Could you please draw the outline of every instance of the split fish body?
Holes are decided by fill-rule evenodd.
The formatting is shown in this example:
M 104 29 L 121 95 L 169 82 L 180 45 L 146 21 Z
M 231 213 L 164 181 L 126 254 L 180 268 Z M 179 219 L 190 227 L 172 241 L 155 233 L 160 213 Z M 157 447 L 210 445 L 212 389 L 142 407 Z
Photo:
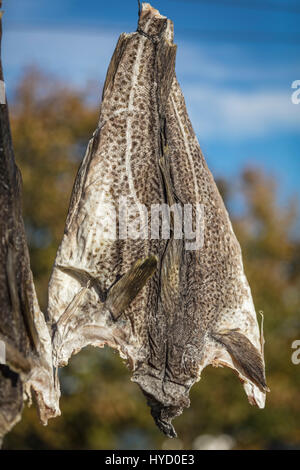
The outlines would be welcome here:
M 142 32 L 121 35 L 109 67 L 103 93 L 99 124 L 91 140 L 75 181 L 63 239 L 56 258 L 49 286 L 48 307 L 48 317 L 53 329 L 55 364 L 60 365 L 66 364 L 71 354 L 87 344 L 101 345 L 106 344 L 118 348 L 121 354 L 129 360 L 131 367 L 137 369 L 150 354 L 154 367 L 160 368 L 160 357 L 165 341 L 165 318 L 162 312 L 158 313 L 157 304 L 159 295 L 161 260 L 167 241 L 162 239 L 140 238 L 134 240 L 130 238 L 121 239 L 116 232 L 116 240 L 109 231 L 119 224 L 120 201 L 124 199 L 129 210 L 130 227 L 140 224 L 148 229 L 148 220 L 143 219 L 145 207 L 150 215 L 152 205 L 165 203 L 162 175 L 159 165 L 160 147 L 160 120 L 159 115 L 160 97 L 171 82 L 174 69 L 176 47 L 167 40 L 159 41 L 169 34 L 169 21 L 150 8 L 142 12 L 139 23 Z M 150 259 L 145 265 L 152 273 L 153 256 L 157 267 L 152 277 L 141 292 L 126 308 L 119 320 L 112 321 L 111 311 L 103 312 L 103 304 L 115 283 L 139 260 Z
M 240 248 L 232 229 L 228 215 L 210 172 L 207 167 L 187 114 L 183 96 L 175 76 L 176 47 L 173 43 L 173 23 L 148 4 L 142 4 L 137 33 L 121 34 L 108 70 L 103 92 L 99 124 L 91 140 L 75 181 L 63 238 L 57 254 L 49 286 L 48 319 L 53 331 L 54 362 L 56 366 L 65 365 L 72 354 L 89 344 L 102 347 L 105 343 L 117 349 L 133 371 L 133 381 L 137 382 L 146 396 L 156 423 L 164 433 L 172 437 L 176 435 L 171 420 L 189 406 L 189 391 L 194 382 L 199 380 L 202 369 L 208 365 L 227 365 L 237 371 L 251 402 L 263 407 L 266 389 L 262 343 L 250 290 L 244 274 Z M 197 224 L 198 207 L 201 215 L 202 246 L 187 250 L 191 243 L 185 231 L 181 238 L 176 235 L 174 223 L 185 211 L 186 204 L 192 206 L 192 231 L 201 230 Z M 152 237 L 149 218 L 153 207 L 172 207 L 168 215 L 171 226 L 169 237 Z M 126 212 L 131 230 L 136 229 L 128 238 L 120 225 Z
M 259 331 L 257 319 L 250 288 L 244 272 L 241 249 L 232 228 L 228 213 L 212 176 L 205 161 L 187 113 L 184 98 L 178 83 L 175 77 L 172 85 L 166 113 L 168 125 L 167 139 L 170 150 L 170 166 L 174 192 L 183 204 L 191 203 L 195 206 L 200 205 L 202 209 L 203 244 L 200 250 L 185 251 L 185 260 L 183 264 L 186 268 L 181 280 L 181 297 L 186 297 L 185 310 L 180 312 L 181 335 L 186 345 L 184 355 L 191 362 L 186 368 L 191 371 L 192 365 L 196 361 L 197 380 L 203 368 L 210 364 L 217 366 L 225 365 L 234 369 L 243 383 L 250 402 L 263 408 L 265 403 L 265 393 L 267 389 L 264 368 L 264 345 L 263 330 Z

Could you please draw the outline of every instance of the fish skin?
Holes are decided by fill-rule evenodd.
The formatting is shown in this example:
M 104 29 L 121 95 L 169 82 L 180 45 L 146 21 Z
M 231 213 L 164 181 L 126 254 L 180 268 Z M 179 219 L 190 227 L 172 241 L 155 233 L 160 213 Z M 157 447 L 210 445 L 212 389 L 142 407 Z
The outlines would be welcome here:
M 250 289 L 244 273 L 240 246 L 235 236 L 224 204 L 202 154 L 187 113 L 184 98 L 175 75 L 176 47 L 173 43 L 173 23 L 148 4 L 143 3 L 137 33 L 121 34 L 111 61 L 104 86 L 99 123 L 91 140 L 75 181 L 63 239 L 57 254 L 49 286 L 48 317 L 53 333 L 54 364 L 58 366 L 65 365 L 72 354 L 89 344 L 101 347 L 105 344 L 117 349 L 133 371 L 132 381 L 138 383 L 146 397 L 156 424 L 169 438 L 177 435 L 170 421 L 189 406 L 189 389 L 200 377 L 202 371 L 207 365 L 232 367 L 242 381 L 250 402 L 263 408 L 267 388 L 265 380 L 262 333 L 259 329 Z M 103 212 L 100 204 L 107 203 L 117 208 L 120 196 L 125 198 L 137 212 L 131 220 L 139 223 L 142 204 L 150 211 L 152 204 L 192 204 L 195 221 L 197 204 L 202 208 L 203 246 L 196 250 L 187 250 L 187 239 L 176 239 L 172 230 L 169 239 L 106 239 L 100 234 L 115 222 L 112 216 Z M 131 295 L 123 295 L 124 283 L 144 279 L 139 286 L 127 285 Z M 124 300 L 124 310 L 113 306 L 119 294 Z
M 157 332 L 159 351 L 164 341 L 164 318 L 157 322 L 156 306 L 160 282 L 160 261 L 166 245 L 166 240 L 130 240 L 105 240 L 101 234 L 104 230 L 113 225 L 114 221 L 109 215 L 101 214 L 101 203 L 107 203 L 117 208 L 119 197 L 126 197 L 130 206 L 139 210 L 141 203 L 150 211 L 152 204 L 161 204 L 164 200 L 162 178 L 159 166 L 160 130 L 157 78 L 163 85 L 163 63 L 168 77 L 174 68 L 175 54 L 164 53 L 177 48 L 172 44 L 155 44 L 144 35 L 137 32 L 130 34 L 122 34 L 110 64 L 104 88 L 99 124 L 91 140 L 75 181 L 63 238 L 56 257 L 48 291 L 48 319 L 55 337 L 54 360 L 56 365 L 66 364 L 72 352 L 85 344 L 110 345 L 116 348 L 116 339 L 110 328 L 101 324 L 106 333 L 92 339 L 90 333 L 86 343 L 76 338 L 76 322 L 82 317 L 82 322 L 94 324 L 101 303 L 105 298 L 111 286 L 133 266 L 136 261 L 155 255 L 157 259 L 158 267 L 152 278 L 124 313 L 122 321 L 122 340 L 118 337 L 117 346 L 123 356 L 127 358 L 134 368 L 149 355 L 148 323 L 160 324 Z M 159 35 L 168 19 L 144 7 L 138 24 L 145 34 Z M 64 331 L 66 324 L 58 322 L 81 289 L 85 289 L 81 304 L 76 306 L 68 325 L 68 342 Z M 172 67 L 164 65 L 167 61 L 172 61 Z M 132 220 L 139 221 L 139 214 Z M 72 348 L 72 341 L 79 346 Z
M 204 158 L 187 113 L 183 95 L 175 77 L 169 99 L 167 115 L 168 129 L 167 136 L 171 155 L 170 162 L 172 179 L 174 184 L 174 191 L 183 203 L 202 204 L 204 209 L 204 240 L 203 249 L 186 254 L 191 258 L 188 264 L 193 263 L 193 270 L 190 267 L 187 285 L 191 288 L 189 298 L 194 298 L 200 325 L 194 331 L 197 338 L 205 336 L 200 365 L 200 370 L 210 363 L 217 365 L 224 362 L 230 367 L 237 369 L 224 347 L 220 351 L 220 336 L 216 339 L 215 334 L 224 330 L 239 330 L 250 342 L 260 356 L 260 390 L 254 384 L 252 392 L 247 393 L 251 402 L 255 399 L 260 407 L 264 406 L 265 396 L 264 392 L 267 388 L 265 383 L 263 350 L 262 345 L 263 339 L 262 332 L 260 333 L 250 288 L 244 272 L 241 249 L 232 228 L 228 213 Z M 244 383 L 248 382 L 239 369 L 239 377 Z M 192 179 L 187 177 L 192 174 L 194 184 L 189 184 Z M 188 183 L 182 186 L 182 180 Z

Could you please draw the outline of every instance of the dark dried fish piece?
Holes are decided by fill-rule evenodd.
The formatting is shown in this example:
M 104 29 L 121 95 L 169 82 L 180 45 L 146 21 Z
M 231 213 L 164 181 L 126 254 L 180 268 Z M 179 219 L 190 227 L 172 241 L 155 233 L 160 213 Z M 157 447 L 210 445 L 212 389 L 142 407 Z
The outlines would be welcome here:
M 101 347 L 105 344 L 117 349 L 133 371 L 133 381 L 139 384 L 149 403 L 153 417 L 162 431 L 171 437 L 176 435 L 171 422 L 189 403 L 189 391 L 207 365 L 227 365 L 236 371 L 243 383 L 250 401 L 263 408 L 266 388 L 262 344 L 250 290 L 244 274 L 240 248 L 232 229 L 229 218 L 212 176 L 207 167 L 187 114 L 183 97 L 175 76 L 176 47 L 173 43 L 173 23 L 148 4 L 143 4 L 136 33 L 121 35 L 109 67 L 103 93 L 99 124 L 91 140 L 75 181 L 64 236 L 57 254 L 49 287 L 48 315 L 53 331 L 54 364 L 58 366 L 65 365 L 72 354 L 89 344 Z M 165 209 L 170 227 L 169 236 L 153 236 L 152 208 Z M 179 236 L 175 223 L 184 215 L 185 224 L 183 236 Z M 130 228 L 122 225 L 127 211 Z
M 31 402 L 32 391 L 35 395 L 41 421 L 46 425 L 48 419 L 60 414 L 58 403 L 59 397 L 59 386 L 54 380 L 52 362 L 52 350 L 51 339 L 44 316 L 39 307 L 30 268 L 29 256 L 22 213 L 22 183 L 20 173 L 15 161 L 11 138 L 7 103 L 4 91 L 5 87 L 3 79 L 2 64 L 0 59 L 0 85 L 1 89 L 0 110 L 0 306 L 0 346 L 4 356 L 0 358 L 0 445 L 3 436 L 20 420 L 23 407 L 23 402 L 26 398 Z M 2 12 L 0 12 L 0 41 L 2 36 Z

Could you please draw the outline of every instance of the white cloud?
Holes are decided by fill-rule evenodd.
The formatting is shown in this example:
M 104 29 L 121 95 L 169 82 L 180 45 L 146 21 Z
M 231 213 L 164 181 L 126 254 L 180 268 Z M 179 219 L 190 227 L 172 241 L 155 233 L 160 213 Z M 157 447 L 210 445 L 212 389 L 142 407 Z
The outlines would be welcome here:
M 294 131 L 300 131 L 300 105 L 294 105 L 291 101 L 291 90 L 289 89 L 285 92 L 280 89 L 276 90 L 272 89 L 268 89 L 253 91 L 242 91 L 220 87 L 202 86 L 198 87 L 194 85 L 183 84 L 183 91 L 186 97 L 188 110 L 195 130 L 198 135 L 210 138 L 216 136 L 224 138 L 238 138 L 262 136 L 277 132 Z

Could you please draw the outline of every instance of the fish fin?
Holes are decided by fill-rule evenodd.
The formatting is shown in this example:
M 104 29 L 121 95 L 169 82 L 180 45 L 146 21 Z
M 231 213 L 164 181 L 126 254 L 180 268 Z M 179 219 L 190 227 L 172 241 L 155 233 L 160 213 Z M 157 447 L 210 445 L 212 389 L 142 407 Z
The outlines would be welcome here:
M 264 362 L 261 354 L 253 345 L 245 335 L 236 330 L 232 329 L 233 330 L 226 330 L 212 334 L 213 339 L 220 343 L 225 347 L 232 358 L 233 362 L 237 369 L 239 371 L 259 387 L 263 392 L 269 391 L 269 388 L 267 387 L 264 369 Z
M 121 314 L 129 305 L 134 299 L 146 283 L 148 279 L 152 276 L 157 266 L 157 258 L 152 255 L 144 259 L 138 260 L 127 273 L 122 276 L 109 290 L 105 304 L 111 313 L 114 320 L 117 320 Z

